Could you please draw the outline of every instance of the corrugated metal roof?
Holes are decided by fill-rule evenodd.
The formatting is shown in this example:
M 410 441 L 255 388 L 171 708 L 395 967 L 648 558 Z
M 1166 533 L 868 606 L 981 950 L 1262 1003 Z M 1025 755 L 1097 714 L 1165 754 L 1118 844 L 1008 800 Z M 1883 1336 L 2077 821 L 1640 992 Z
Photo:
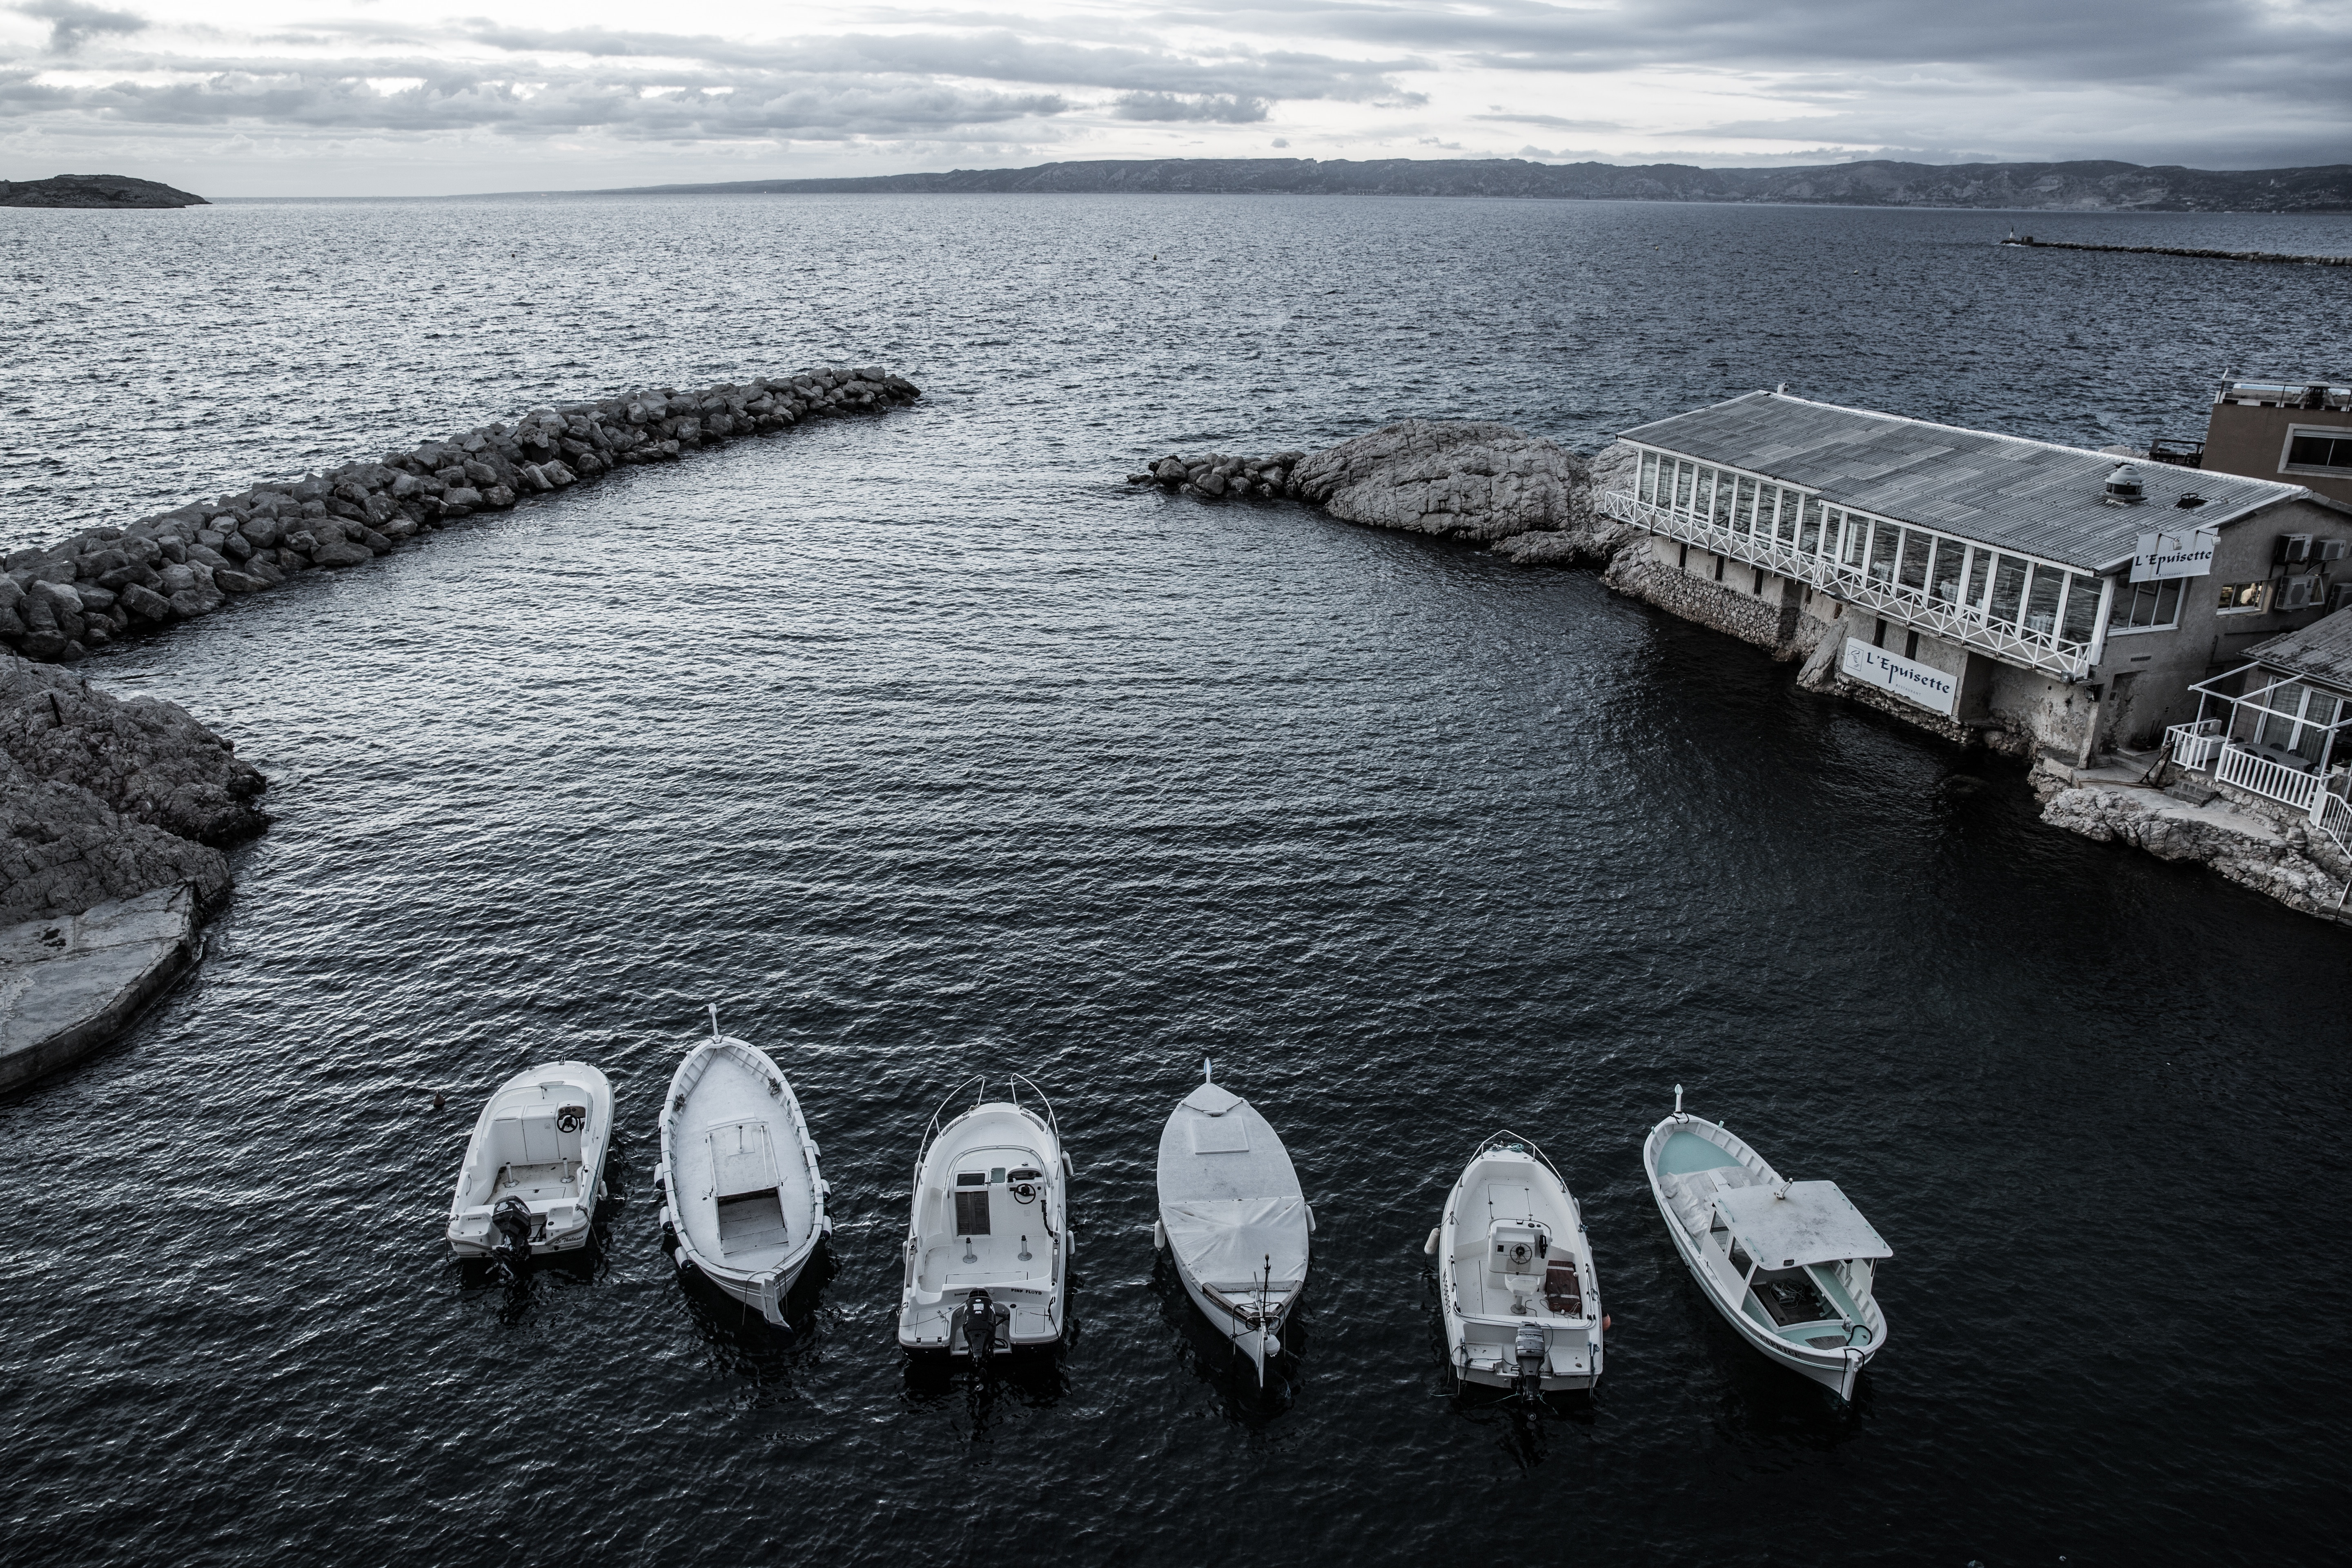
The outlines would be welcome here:
M 2352 608 L 2338 611 L 2300 629 L 2288 632 L 2252 647 L 2243 657 L 2288 672 L 2346 689 L 2352 689 Z
M 2303 487 L 2144 461 L 2133 463 L 2147 499 L 2136 506 L 2112 506 L 2104 500 L 2104 481 L 2120 459 L 2111 455 L 1759 392 L 1625 431 L 1624 438 L 1817 490 L 1831 502 L 2037 555 L 2076 568 L 2096 571 L 2130 556 L 2142 531 L 2227 524 L 2258 509 L 2307 494 Z M 2189 491 L 2206 498 L 2202 508 L 2179 510 L 2176 500 Z

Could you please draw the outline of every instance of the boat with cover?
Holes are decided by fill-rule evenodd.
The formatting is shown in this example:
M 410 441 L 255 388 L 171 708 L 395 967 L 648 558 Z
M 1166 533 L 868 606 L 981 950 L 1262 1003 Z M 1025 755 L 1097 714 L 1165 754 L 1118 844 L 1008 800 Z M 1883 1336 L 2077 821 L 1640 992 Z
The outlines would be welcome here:
M 784 1299 L 831 1226 L 824 1207 L 829 1188 L 820 1175 L 819 1151 L 786 1077 L 767 1055 L 747 1042 L 720 1033 L 714 1005 L 710 1037 L 692 1047 L 675 1070 L 659 1120 L 660 1153 L 655 1177 L 665 1200 L 661 1221 L 678 1268 L 697 1270 L 726 1295 L 759 1311 L 769 1323 L 782 1326 Z
M 1442 1225 L 1431 1233 L 1426 1249 L 1438 1258 L 1441 1303 L 1449 1359 L 1458 1383 L 1475 1383 L 1534 1394 L 1591 1388 L 1602 1369 L 1605 1328 L 1593 1259 L 1579 1207 L 1558 1171 L 1532 1141 L 1504 1131 L 1481 1143 L 1449 1195 Z
M 529 1068 L 507 1079 L 486 1103 L 476 1122 L 456 1184 L 446 1234 L 454 1252 L 462 1258 L 492 1260 L 512 1272 L 531 1257 L 573 1251 L 588 1246 L 595 1206 L 605 1192 L 603 1173 L 612 1124 L 612 1094 L 608 1080 L 598 1068 L 578 1061 L 558 1061 Z
M 1683 1259 L 1710 1300 L 1743 1338 L 1771 1359 L 1851 1400 L 1858 1373 L 1885 1344 L 1888 1326 L 1874 1297 L 1875 1264 L 1893 1256 L 1886 1244 L 1832 1181 L 1785 1181 L 1759 1154 L 1719 1124 L 1684 1112 L 1680 1085 L 1675 1086 L 1675 1111 L 1651 1130 L 1642 1152 L 1654 1195 Z
M 1057 1345 L 1066 1327 L 1066 1275 L 1071 1251 L 1066 1194 L 1073 1170 L 1050 1105 L 1029 1080 L 1014 1076 L 1003 1100 L 989 1100 L 987 1079 L 977 1077 L 952 1091 L 931 1121 L 916 1160 L 898 1336 L 902 1349 L 981 1361 L 1018 1349 Z M 948 1116 L 968 1089 L 974 1097 L 968 1110 Z M 1025 1088 L 1035 1107 L 1020 1100 Z
M 1267 1362 L 1282 1352 L 1281 1331 L 1305 1288 L 1314 1219 L 1287 1152 L 1265 1118 L 1247 1100 L 1213 1082 L 1213 1065 L 1204 1061 L 1203 1082 L 1178 1104 L 1164 1127 L 1159 1151 L 1157 1243 L 1171 1252 L 1186 1291 L 1203 1314 L 1255 1367 L 1262 1387 Z

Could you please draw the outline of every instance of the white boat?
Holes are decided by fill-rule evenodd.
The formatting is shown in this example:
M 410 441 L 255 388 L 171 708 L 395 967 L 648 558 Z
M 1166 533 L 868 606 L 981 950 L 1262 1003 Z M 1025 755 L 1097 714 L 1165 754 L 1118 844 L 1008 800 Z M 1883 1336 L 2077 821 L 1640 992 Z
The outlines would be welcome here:
M 1072 1170 L 1050 1105 L 1028 1080 L 1014 1077 L 1003 1100 L 988 1100 L 986 1080 L 976 1079 L 954 1092 L 933 1117 L 916 1162 L 898 1341 L 905 1350 L 974 1359 L 1061 1342 L 1066 1324 L 1066 1275 L 1071 1250 L 1066 1194 Z M 975 1090 L 972 1105 L 941 1122 L 967 1088 Z M 1024 1087 L 1043 1111 L 1019 1100 Z
M 1186 1291 L 1208 1320 L 1253 1363 L 1263 1386 L 1266 1363 L 1282 1352 L 1281 1330 L 1305 1288 L 1314 1220 L 1291 1161 L 1269 1123 L 1247 1100 L 1213 1083 L 1212 1069 L 1204 1063 L 1204 1081 L 1175 1108 L 1164 1127 L 1159 1152 L 1157 1244 L 1171 1251 Z
M 1655 1200 L 1683 1259 L 1709 1299 L 1737 1331 L 1763 1354 L 1850 1399 L 1859 1372 L 1887 1341 L 1886 1321 L 1874 1298 L 1875 1264 L 1892 1251 L 1832 1182 L 1788 1182 L 1748 1145 L 1719 1125 L 1684 1112 L 1679 1084 L 1674 1113 L 1652 1129 L 1643 1147 L 1643 1163 Z
M 447 1240 L 459 1258 L 493 1259 L 511 1270 L 529 1258 L 583 1249 L 589 1242 L 595 1206 L 604 1192 L 603 1173 L 613 1123 L 610 1083 L 599 1069 L 575 1060 L 533 1066 L 508 1079 L 488 1100 L 476 1122 L 456 1184 L 446 1228 Z
M 831 1225 L 824 1211 L 828 1187 L 820 1175 L 818 1149 L 785 1076 L 766 1054 L 740 1039 L 721 1035 L 712 1008 L 712 1036 L 692 1047 L 674 1073 L 659 1120 L 660 1153 L 656 1180 L 666 1200 L 662 1218 L 666 1238 L 675 1237 L 677 1267 L 696 1269 L 720 1291 L 782 1326 L 784 1300 Z
M 1530 1394 L 1591 1388 L 1601 1372 L 1605 1327 L 1592 1257 L 1579 1207 L 1555 1167 L 1532 1142 L 1505 1131 L 1482 1142 L 1449 1195 L 1442 1225 L 1430 1235 L 1427 1249 L 1438 1258 L 1441 1302 L 1449 1359 L 1458 1382 L 1506 1387 Z

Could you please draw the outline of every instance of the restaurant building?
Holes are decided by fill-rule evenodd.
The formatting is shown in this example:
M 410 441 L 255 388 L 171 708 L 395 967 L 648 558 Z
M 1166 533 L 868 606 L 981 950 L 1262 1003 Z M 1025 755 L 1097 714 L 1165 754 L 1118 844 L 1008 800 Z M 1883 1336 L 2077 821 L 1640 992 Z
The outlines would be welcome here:
M 2087 761 L 2099 749 L 2155 747 L 2168 726 L 2195 720 L 2200 681 L 2248 664 L 2247 648 L 2309 623 L 2352 597 L 2352 510 L 2295 483 L 2137 462 L 2073 447 L 1760 392 L 1633 428 L 1621 437 L 1633 452 L 1598 499 L 1602 511 L 1648 536 L 1612 569 L 1640 593 L 1791 656 L 1810 652 L 1806 673 L 1951 736 Z
M 2148 455 L 2157 461 L 2213 472 L 2276 479 L 2303 486 L 2327 499 L 2352 505 L 2352 388 L 2319 382 L 2288 382 L 2232 379 L 2222 385 L 2210 409 L 2207 433 L 2202 441 L 2159 439 L 2151 444 Z

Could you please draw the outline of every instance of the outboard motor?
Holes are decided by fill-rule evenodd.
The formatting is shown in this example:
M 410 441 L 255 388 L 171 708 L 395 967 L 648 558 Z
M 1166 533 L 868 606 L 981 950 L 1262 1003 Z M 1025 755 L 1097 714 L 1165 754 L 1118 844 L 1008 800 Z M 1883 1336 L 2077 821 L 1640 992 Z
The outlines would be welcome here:
M 492 1210 L 491 1224 L 500 1237 L 492 1247 L 492 1258 L 510 1281 L 520 1278 L 521 1267 L 530 1258 L 532 1216 L 527 1204 L 519 1197 L 509 1196 L 500 1200 Z
M 967 1349 L 976 1365 L 985 1364 L 993 1347 L 997 1322 L 997 1310 L 986 1289 L 975 1288 L 970 1294 L 965 1307 L 963 1328 Z
M 1518 1392 L 1533 1394 L 1540 1392 L 1542 1374 L 1546 1359 L 1545 1333 L 1540 1326 L 1533 1322 L 1521 1322 L 1517 1328 L 1515 1351 L 1518 1372 Z

